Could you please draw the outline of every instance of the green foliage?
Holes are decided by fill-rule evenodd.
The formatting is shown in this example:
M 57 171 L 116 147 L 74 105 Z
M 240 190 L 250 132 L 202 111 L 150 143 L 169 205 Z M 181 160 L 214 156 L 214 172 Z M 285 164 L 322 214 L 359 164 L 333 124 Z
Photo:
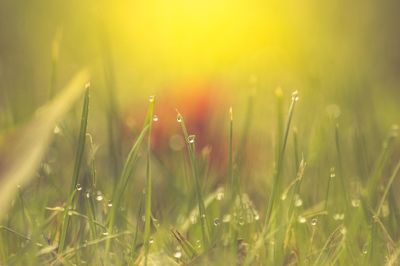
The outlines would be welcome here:
M 107 173 L 115 171 L 112 153 L 104 158 L 96 158 L 96 134 L 90 134 L 89 111 L 89 90 L 84 99 L 81 122 L 73 155 L 49 165 L 48 158 L 56 152 L 67 153 L 61 144 L 68 141 L 66 137 L 54 139 L 48 156 L 42 159 L 42 165 L 37 173 L 42 176 L 28 184 L 28 172 L 33 175 L 44 148 L 50 145 L 48 132 L 36 143 L 26 142 L 26 146 L 7 146 L 12 155 L 10 161 L 15 168 L 23 164 L 16 155 L 27 156 L 36 145 L 40 145 L 40 154 L 36 154 L 23 176 L 25 186 L 18 190 L 13 182 L 15 193 L 4 198 L 4 206 L 13 199 L 12 209 L 2 211 L 3 219 L 0 228 L 0 265 L 36 264 L 117 265 L 210 265 L 396 265 L 400 254 L 398 198 L 395 193 L 400 167 L 396 151 L 397 133 L 393 127 L 379 152 L 366 152 L 366 147 L 358 147 L 351 156 L 349 145 L 353 143 L 345 126 L 338 127 L 339 118 L 322 122 L 325 132 L 320 135 L 330 141 L 311 141 L 302 128 L 307 126 L 298 121 L 296 115 L 304 106 L 295 107 L 299 98 L 297 92 L 293 94 L 284 124 L 284 108 L 286 101 L 282 91 L 277 91 L 276 144 L 273 168 L 246 168 L 246 158 L 253 159 L 255 151 L 246 149 L 246 143 L 251 143 L 250 119 L 252 111 L 245 115 L 244 128 L 237 144 L 231 109 L 225 142 L 227 148 L 225 170 L 219 173 L 215 170 L 209 171 L 209 155 L 197 149 L 197 136 L 192 135 L 182 114 L 178 113 L 176 127 L 181 129 L 186 148 L 169 154 L 174 166 L 167 164 L 152 148 L 155 135 L 153 129 L 159 121 L 153 117 L 156 109 L 154 97 L 150 98 L 148 110 L 142 128 L 132 136 L 136 139 L 126 156 L 124 166 L 118 178 L 109 178 Z M 61 98 L 47 110 L 63 105 L 62 110 L 41 117 L 41 133 L 54 129 L 54 122 L 80 94 L 81 89 L 77 89 L 73 97 L 65 94 L 68 104 L 59 103 Z M 72 168 L 67 179 L 71 186 L 68 192 L 60 188 L 67 168 Z M 370 158 L 376 162 L 373 167 L 362 166 L 361 158 Z M 75 136 L 73 121 L 71 126 L 66 120 L 62 128 Z M 10 182 L 11 174 L 2 170 L 0 177 L 2 182 Z M 263 178 L 250 182 L 247 176 L 252 170 Z M 319 151 L 312 157 L 305 143 L 318 143 L 310 148 Z M 78 78 L 71 87 L 80 87 L 86 75 Z M 19 134 L 30 134 L 31 126 L 18 129 Z M 251 110 L 256 99 L 252 96 L 247 110 Z M 354 173 L 365 173 L 369 178 L 357 177 Z M 73 165 L 65 163 L 69 159 L 74 161 Z M 291 127 L 297 121 L 298 127 Z

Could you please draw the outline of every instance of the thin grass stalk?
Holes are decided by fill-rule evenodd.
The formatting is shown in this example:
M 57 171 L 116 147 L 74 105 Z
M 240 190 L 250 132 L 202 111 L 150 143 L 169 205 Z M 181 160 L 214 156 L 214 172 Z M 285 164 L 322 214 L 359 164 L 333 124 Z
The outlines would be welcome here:
M 74 168 L 70 190 L 68 203 L 67 204 L 63 215 L 63 219 L 61 233 L 58 250 L 59 253 L 63 251 L 64 249 L 66 237 L 70 221 L 70 218 L 68 214 L 69 208 L 72 207 L 74 200 L 74 196 L 76 191 L 76 187 L 78 183 L 79 175 L 82 163 L 83 156 L 85 147 L 87 126 L 88 117 L 89 109 L 89 84 L 86 85 L 86 90 L 82 112 L 80 130 L 77 149 L 76 152 Z
M 296 90 L 292 95 L 292 99 L 290 104 L 288 116 L 281 148 L 279 154 L 277 164 L 274 171 L 273 183 L 272 188 L 272 192 L 268 204 L 264 227 L 268 228 L 272 212 L 276 198 L 279 192 L 278 190 L 279 188 L 280 178 L 283 166 L 284 155 L 285 153 L 287 142 L 289 131 L 295 105 L 298 100 L 298 94 Z
M 140 148 L 146 134 L 149 128 L 149 124 L 151 119 L 150 114 L 152 111 L 152 104 L 150 104 L 146 117 L 144 125 L 137 139 L 133 145 L 130 151 L 126 160 L 121 174 L 117 184 L 114 190 L 113 197 L 113 206 L 111 209 L 107 218 L 108 226 L 108 230 L 110 234 L 113 230 L 113 229 L 117 213 L 120 207 L 122 198 L 130 177 L 135 169 L 136 162 L 138 158 Z M 110 247 L 110 238 L 106 242 L 106 246 L 105 251 L 108 252 Z
M 147 265 L 148 260 L 148 256 L 150 244 L 150 229 L 152 216 L 151 215 L 152 211 L 151 210 L 152 183 L 150 155 L 151 155 L 151 133 L 153 117 L 154 109 L 154 96 L 150 102 L 149 113 L 150 120 L 149 118 L 148 125 L 149 129 L 148 129 L 147 152 L 146 175 L 146 186 L 145 193 L 146 197 L 145 202 L 145 223 L 144 236 L 145 258 L 144 265 Z
M 188 151 L 189 159 L 191 164 L 192 174 L 194 178 L 195 182 L 195 188 L 198 206 L 199 212 L 203 246 L 206 250 L 209 246 L 210 240 L 208 224 L 208 219 L 206 215 L 206 211 L 204 202 L 202 194 L 198 168 L 196 159 L 195 142 L 195 136 L 191 135 L 189 136 L 184 120 L 182 115 L 177 111 L 177 119 L 181 125 L 181 127 L 185 140 Z

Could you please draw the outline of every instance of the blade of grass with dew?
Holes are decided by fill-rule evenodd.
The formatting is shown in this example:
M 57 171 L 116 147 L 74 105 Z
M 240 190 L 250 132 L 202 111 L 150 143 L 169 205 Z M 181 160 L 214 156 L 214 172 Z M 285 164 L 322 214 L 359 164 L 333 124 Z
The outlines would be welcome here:
M 259 250 L 263 245 L 263 241 L 270 230 L 269 225 L 271 217 L 272 212 L 277 195 L 279 195 L 278 185 L 283 165 L 282 167 L 285 152 L 291 123 L 295 106 L 299 98 L 297 90 L 292 93 L 291 103 L 289 107 L 288 117 L 287 118 L 286 125 L 283 137 L 282 146 L 279 153 L 277 164 L 275 167 L 273 175 L 273 180 L 271 196 L 270 196 L 266 213 L 266 216 L 261 234 L 258 242 L 257 240 L 256 245 L 253 249 L 248 255 L 245 261 L 244 265 L 252 265 L 254 259 L 255 259 L 256 255 Z
M 136 162 L 138 158 L 140 148 L 146 134 L 149 128 L 149 123 L 152 118 L 150 115 L 152 106 L 150 104 L 145 120 L 144 125 L 138 137 L 132 147 L 125 162 L 123 169 L 117 184 L 114 190 L 113 197 L 113 206 L 111 209 L 107 218 L 108 220 L 108 233 L 112 232 L 118 209 L 120 208 L 121 200 L 130 177 L 135 169 Z M 110 246 L 110 240 L 106 240 L 106 253 L 108 253 Z
M 63 215 L 63 219 L 59 244 L 58 252 L 62 252 L 64 248 L 67 233 L 70 221 L 69 209 L 72 208 L 74 201 L 75 197 L 74 197 L 78 182 L 82 163 L 83 156 L 85 148 L 86 137 L 87 125 L 89 110 L 89 86 L 87 83 L 86 88 L 86 94 L 85 94 L 83 106 L 81 118 L 81 122 L 79 135 L 77 147 L 76 151 L 74 168 L 73 172 L 71 185 L 69 195 L 70 195 Z
M 151 216 L 152 211 L 151 210 L 152 184 L 151 167 L 150 163 L 151 147 L 151 133 L 153 117 L 155 100 L 154 96 L 150 96 L 149 116 L 150 118 L 148 122 L 148 131 L 147 152 L 146 175 L 146 186 L 145 193 L 146 197 L 145 202 L 145 221 L 144 238 L 145 258 L 144 265 L 146 266 L 148 261 L 148 256 L 150 244 L 150 229 L 152 217 Z
M 177 111 L 177 120 L 181 125 L 181 127 L 184 137 L 187 148 L 192 170 L 192 175 L 195 181 L 195 189 L 196 193 L 199 212 L 203 244 L 206 250 L 208 248 L 210 241 L 208 223 L 208 219 L 206 215 L 206 211 L 202 195 L 199 175 L 197 167 L 196 159 L 195 142 L 195 135 L 189 135 L 182 115 Z
M 53 130 L 56 124 L 67 112 L 81 95 L 84 91 L 84 84 L 88 82 L 89 75 L 87 70 L 83 70 L 77 74 L 65 88 L 60 92 L 56 98 L 38 110 L 32 119 L 24 125 L 11 131 L 7 135 L 0 139 L 0 220 L 9 208 L 9 205 L 17 190 L 17 185 L 24 186 L 30 181 L 53 136 Z
M 174 237 L 178 242 L 182 248 L 182 249 L 188 257 L 188 258 L 192 259 L 196 257 L 198 255 L 195 249 L 191 244 L 179 231 L 175 229 L 171 229 L 171 232 Z
M 278 190 L 279 186 L 280 176 L 282 171 L 283 165 L 284 156 L 287 144 L 288 136 L 295 105 L 298 100 L 298 93 L 296 90 L 292 95 L 292 99 L 290 104 L 288 116 L 284 133 L 281 147 L 279 152 L 277 164 L 274 171 L 272 189 L 271 195 L 268 204 L 264 227 L 267 229 L 268 227 L 272 212 L 276 198 L 279 192 Z

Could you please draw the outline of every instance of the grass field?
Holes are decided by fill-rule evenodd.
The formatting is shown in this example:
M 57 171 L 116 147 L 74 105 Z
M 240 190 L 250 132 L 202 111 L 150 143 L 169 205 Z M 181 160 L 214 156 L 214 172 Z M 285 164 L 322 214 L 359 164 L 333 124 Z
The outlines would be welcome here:
M 217 0 L 213 3 L 153 3 L 116 1 L 115 5 L 104 3 L 62 4 L 64 8 L 53 7 L 49 1 L 35 13 L 30 8 L 4 0 L 0 5 L 0 26 L 10 21 L 10 30 L 0 27 L 0 101 L 0 265 L 400 265 L 400 167 L 398 50 L 394 16 L 387 1 L 381 7 L 373 1 L 343 6 L 313 1 L 288 4 Z M 19 14 L 24 23 L 16 23 L 15 14 Z

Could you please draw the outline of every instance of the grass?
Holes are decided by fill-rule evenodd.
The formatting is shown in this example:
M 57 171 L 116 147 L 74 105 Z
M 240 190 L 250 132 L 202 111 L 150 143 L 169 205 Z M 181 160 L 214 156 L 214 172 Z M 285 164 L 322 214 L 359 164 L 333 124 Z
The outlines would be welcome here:
M 130 137 L 134 141 L 122 162 L 114 162 L 120 155 L 111 149 L 97 158 L 97 133 L 91 130 L 89 107 L 89 89 L 85 94 L 79 130 L 74 130 L 77 121 L 65 119 L 63 135 L 54 139 L 55 148 L 42 160 L 37 179 L 19 189 L 10 209 L 4 213 L 0 228 L 0 265 L 208 265 L 397 265 L 400 252 L 400 241 L 398 199 L 396 194 L 400 165 L 398 157 L 396 128 L 391 129 L 380 151 L 363 147 L 352 150 L 347 132 L 352 126 L 338 126 L 339 119 L 328 120 L 324 137 L 330 141 L 318 143 L 318 152 L 313 158 L 304 147 L 311 137 L 304 133 L 307 126 L 297 119 L 295 113 L 305 106 L 296 106 L 299 99 L 298 92 L 293 93 L 285 119 L 285 107 L 287 100 L 282 91 L 276 91 L 276 107 L 275 152 L 272 170 L 266 171 L 267 167 L 254 170 L 246 166 L 246 158 L 252 159 L 255 152 L 247 148 L 252 142 L 251 124 L 256 97 L 250 96 L 241 132 L 237 137 L 232 107 L 229 112 L 225 137 L 220 140 L 226 144 L 226 163 L 221 166 L 222 172 L 208 171 L 210 155 L 199 150 L 197 140 L 203 136 L 192 135 L 183 114 L 178 112 L 176 127 L 180 128 L 185 148 L 168 154 L 170 160 L 163 162 L 153 149 L 153 125 L 164 122 L 154 118 L 156 102 L 154 97 L 150 97 L 148 110 L 142 128 Z M 113 134 L 106 136 L 113 147 L 126 145 Z M 71 138 L 75 155 L 64 157 L 68 149 L 62 148 Z M 264 182 L 254 181 L 246 177 L 252 170 L 261 176 Z M 73 159 L 72 178 L 63 178 L 71 167 L 67 159 Z M 362 162 L 363 158 L 373 158 L 373 167 Z M 368 177 L 356 177 L 357 172 L 365 173 Z M 70 186 L 69 190 L 62 189 L 67 181 Z M 11 175 L 2 175 L 0 180 L 6 180 Z M 118 178 L 104 173 L 117 173 Z M 109 126 L 114 117 L 107 117 Z M 59 160 L 49 160 L 50 154 Z M 358 138 L 355 143 L 366 144 Z

